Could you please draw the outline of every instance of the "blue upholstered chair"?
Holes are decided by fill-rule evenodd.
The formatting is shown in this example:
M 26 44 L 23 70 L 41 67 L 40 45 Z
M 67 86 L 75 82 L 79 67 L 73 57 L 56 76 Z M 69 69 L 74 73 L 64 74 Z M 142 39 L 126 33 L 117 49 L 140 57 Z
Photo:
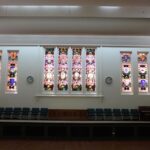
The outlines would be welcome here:
M 122 116 L 121 111 L 120 109 L 113 109 L 113 120 L 117 121 L 121 121 L 122 120 Z
M 48 118 L 48 108 L 41 108 L 40 110 L 39 119 L 43 120 L 47 120 Z

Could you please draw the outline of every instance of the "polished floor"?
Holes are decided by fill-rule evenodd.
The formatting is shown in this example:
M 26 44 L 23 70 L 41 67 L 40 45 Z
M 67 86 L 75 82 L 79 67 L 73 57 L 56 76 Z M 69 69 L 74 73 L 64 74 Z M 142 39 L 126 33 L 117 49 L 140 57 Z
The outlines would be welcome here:
M 1 139 L 0 142 L 0 150 L 150 150 L 150 141 L 62 141 L 44 140 L 5 140 Z

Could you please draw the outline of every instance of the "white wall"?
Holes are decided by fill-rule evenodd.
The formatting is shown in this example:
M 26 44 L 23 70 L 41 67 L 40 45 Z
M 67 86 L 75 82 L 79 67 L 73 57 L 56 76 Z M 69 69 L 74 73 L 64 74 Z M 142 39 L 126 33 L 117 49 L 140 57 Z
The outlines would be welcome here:
M 41 86 L 42 72 L 42 48 L 39 46 L 0 46 L 0 48 L 3 52 L 2 61 L 2 74 L 0 84 L 0 106 L 10 106 L 12 107 L 16 106 L 25 107 L 25 106 L 32 107 L 42 107 L 55 108 L 66 109 L 64 108 L 73 109 L 84 109 L 92 107 L 96 107 L 129 108 L 135 108 L 141 105 L 150 105 L 150 95 L 138 95 L 137 88 L 137 51 L 148 51 L 150 54 L 150 49 L 148 48 L 138 48 L 113 47 L 106 48 L 108 47 L 103 47 L 98 49 L 98 56 L 102 55 L 101 59 L 98 65 L 98 69 L 102 72 L 98 75 L 99 77 L 101 73 L 102 84 L 99 80 L 98 84 L 102 87 L 102 93 L 105 97 L 103 99 L 99 97 L 98 98 L 92 97 L 37 97 L 36 95 L 42 94 L 41 93 L 42 84 Z M 120 88 L 120 51 L 128 51 L 132 51 L 132 57 L 133 75 L 134 95 L 121 95 Z M 5 94 L 5 85 L 7 70 L 7 50 L 19 50 L 18 81 L 18 94 Z M 113 85 L 106 85 L 104 81 L 106 76 L 113 76 Z M 29 85 L 26 81 L 26 77 L 31 74 L 34 78 L 34 83 Z M 100 63 L 102 64 L 102 69 L 99 68 L 101 67 Z M 150 59 L 150 55 L 149 53 L 149 61 Z M 99 79 L 100 81 L 100 76 Z
M 55 18 L 51 17 L 51 18 L 46 17 L 42 18 L 28 18 L 24 17 L 6 18 L 0 17 L 0 23 L 1 21 L 0 28 L 0 34 L 45 34 L 70 35 L 150 35 L 150 31 L 149 28 L 150 24 L 150 20 L 148 19 L 140 19 L 142 18 L 135 19 L 127 18 L 123 19 L 117 18 Z
M 150 105 L 150 95 L 139 95 L 138 92 L 138 70 L 137 65 L 138 67 L 137 60 L 137 52 L 140 51 L 146 51 L 150 53 L 150 48 L 136 48 L 130 47 L 132 48 L 118 47 L 120 48 L 115 47 L 113 48 L 102 48 L 103 54 L 103 79 L 106 76 L 112 76 L 114 80 L 113 79 L 113 84 L 108 86 L 104 83 L 104 79 L 103 81 L 104 88 L 104 101 L 102 106 L 106 107 L 110 106 L 111 107 L 123 107 L 132 108 L 137 107 L 141 105 Z M 131 51 L 132 53 L 132 72 L 133 78 L 134 94 L 132 95 L 121 95 L 120 90 L 121 85 L 120 84 L 120 79 L 121 74 L 120 69 L 120 51 Z M 150 54 L 149 55 L 148 57 L 150 61 Z
M 36 92 L 36 85 L 37 84 L 29 85 L 26 82 L 26 77 L 29 75 L 33 75 L 35 78 L 35 84 L 37 81 L 37 80 L 39 69 L 39 54 L 38 52 L 39 48 L 35 46 L 33 47 L 29 47 L 23 46 L 25 47 L 9 46 L 3 46 L 5 47 L 0 47 L 3 53 L 2 56 L 2 69 L 1 84 L 0 105 L 3 106 L 31 106 L 36 105 L 35 101 L 34 100 L 34 95 Z M 18 94 L 5 94 L 5 90 L 7 71 L 7 50 L 19 50 L 18 69 Z

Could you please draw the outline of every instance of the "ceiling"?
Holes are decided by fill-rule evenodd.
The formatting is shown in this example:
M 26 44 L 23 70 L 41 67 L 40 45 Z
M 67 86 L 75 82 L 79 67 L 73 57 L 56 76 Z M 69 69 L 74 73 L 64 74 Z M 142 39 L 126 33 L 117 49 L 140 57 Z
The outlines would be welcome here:
M 150 6 L 150 0 L 0 0 L 0 5 L 94 5 L 109 6 L 107 5 L 112 6 Z
M 42 34 L 46 35 L 51 34 L 64 35 L 150 35 L 150 0 L 0 0 L 0 34 Z

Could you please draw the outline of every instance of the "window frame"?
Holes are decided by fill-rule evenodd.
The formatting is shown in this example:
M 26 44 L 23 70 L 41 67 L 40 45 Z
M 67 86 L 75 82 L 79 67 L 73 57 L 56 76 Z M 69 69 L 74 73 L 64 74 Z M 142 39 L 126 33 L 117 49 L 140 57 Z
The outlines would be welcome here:
M 102 59 L 101 49 L 100 47 L 92 46 L 41 46 L 42 48 L 42 54 L 43 58 L 42 63 L 43 61 L 42 68 L 43 68 L 42 75 L 42 89 L 39 95 L 38 93 L 36 96 L 41 97 L 47 97 L 51 96 L 58 97 L 64 96 L 65 97 L 99 97 L 103 98 L 104 97 L 102 94 L 102 63 L 101 65 Z M 81 54 L 82 60 L 82 68 L 86 65 L 85 61 L 86 61 L 85 57 L 86 53 L 86 49 L 89 48 L 95 48 L 95 52 L 96 68 L 96 85 L 95 92 L 86 92 L 85 81 L 84 83 L 85 76 L 85 69 L 82 69 L 83 71 L 82 72 L 82 91 L 80 92 L 73 91 L 70 89 L 72 89 L 71 85 L 72 83 L 72 53 L 71 55 L 73 47 L 74 48 L 81 48 L 82 50 L 82 56 Z M 67 63 L 69 64 L 68 69 L 68 78 L 69 78 L 68 82 L 69 88 L 68 87 L 68 92 L 58 92 L 57 86 L 58 80 L 57 82 L 58 72 L 58 48 L 60 48 L 61 47 L 67 47 L 68 49 L 68 62 L 71 62 L 71 63 Z M 55 78 L 54 93 L 50 93 L 43 90 L 43 81 L 44 77 L 45 53 L 46 48 L 54 48 L 54 62 L 55 68 L 54 73 Z M 97 54 L 99 51 L 99 57 Z

